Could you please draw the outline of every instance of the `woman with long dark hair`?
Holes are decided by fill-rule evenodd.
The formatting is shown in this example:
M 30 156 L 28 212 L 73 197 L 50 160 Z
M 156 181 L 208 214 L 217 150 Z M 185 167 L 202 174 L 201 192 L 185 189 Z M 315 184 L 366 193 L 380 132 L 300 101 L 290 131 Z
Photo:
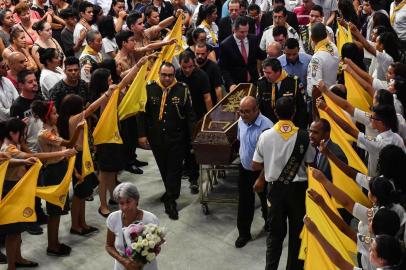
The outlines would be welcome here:
M 197 19 L 196 24 L 198 28 L 202 28 L 206 33 L 206 42 L 211 46 L 215 48 L 219 47 L 218 37 L 218 33 L 219 29 L 216 23 L 216 20 L 218 16 L 217 12 L 217 8 L 215 5 L 211 4 L 209 5 L 204 5 L 200 8 Z
M 103 59 L 114 59 L 115 56 L 118 51 L 118 47 L 115 38 L 116 32 L 114 24 L 114 21 L 112 16 L 102 16 L 99 20 L 97 24 L 100 32 L 102 36 L 102 49 L 101 54 L 102 52 Z

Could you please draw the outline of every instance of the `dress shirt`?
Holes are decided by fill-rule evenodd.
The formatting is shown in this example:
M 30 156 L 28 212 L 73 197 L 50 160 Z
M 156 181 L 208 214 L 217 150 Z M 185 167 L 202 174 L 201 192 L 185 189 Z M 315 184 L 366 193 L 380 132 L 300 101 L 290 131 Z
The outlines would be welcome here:
M 0 121 L 5 121 L 9 119 L 10 115 L 10 108 L 13 102 L 13 101 L 17 99 L 19 95 L 16 89 L 13 84 L 8 78 L 4 77 L 0 77 Z
M 281 64 L 283 69 L 290 75 L 294 76 L 298 76 L 301 82 L 306 86 L 307 78 L 307 74 L 308 66 L 310 62 L 312 57 L 309 55 L 305 53 L 301 52 L 299 52 L 299 56 L 297 61 L 296 63 L 292 63 L 288 62 L 285 54 L 284 54 L 278 58 Z
M 242 166 L 247 170 L 252 170 L 252 161 L 256 146 L 257 141 L 260 135 L 264 130 L 272 128 L 273 124 L 271 120 L 259 113 L 259 114 L 255 121 L 251 124 L 247 124 L 243 121 L 241 117 L 238 121 L 238 132 L 237 137 L 240 142 L 239 154 Z
M 396 12 L 394 21 L 393 26 L 394 29 L 398 37 L 401 41 L 406 41 L 406 5 Z M 392 2 L 392 3 L 390 7 L 390 15 L 392 16 L 395 6 L 395 2 Z
M 249 51 L 249 42 L 247 37 L 243 40 L 247 56 L 247 60 L 248 59 Z M 234 35 L 233 36 L 241 53 L 241 42 L 243 42 Z

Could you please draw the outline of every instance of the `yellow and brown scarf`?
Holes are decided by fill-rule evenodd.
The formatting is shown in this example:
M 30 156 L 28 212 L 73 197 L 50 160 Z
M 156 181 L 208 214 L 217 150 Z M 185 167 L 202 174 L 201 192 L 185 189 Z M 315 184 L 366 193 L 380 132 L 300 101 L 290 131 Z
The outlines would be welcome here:
M 216 34 L 213 30 L 211 24 L 210 24 L 205 20 L 203 20 L 201 24 L 203 26 L 207 28 L 208 29 L 213 42 L 213 45 L 217 45 L 217 43 L 218 43 Z
M 159 120 L 162 120 L 164 110 L 166 102 L 166 100 L 168 93 L 173 86 L 177 83 L 177 80 L 175 78 L 174 80 L 168 87 L 164 87 L 160 81 L 161 80 L 157 80 L 156 82 L 160 88 L 161 88 L 163 92 L 161 100 L 160 110 L 159 115 Z
M 299 128 L 295 126 L 293 122 L 288 120 L 279 120 L 274 126 L 275 130 L 281 135 L 284 140 L 287 140 L 297 132 Z
M 283 68 L 279 77 L 276 81 L 272 83 L 272 108 L 274 108 L 276 103 L 276 97 L 275 99 L 276 93 L 276 88 L 275 86 L 280 82 L 284 80 L 288 75 L 288 74 Z
M 390 17 L 390 22 L 393 27 L 395 20 L 396 16 L 396 12 L 402 9 L 406 4 L 406 0 L 403 0 L 403 1 L 396 5 L 395 3 L 394 7 L 393 12 Z

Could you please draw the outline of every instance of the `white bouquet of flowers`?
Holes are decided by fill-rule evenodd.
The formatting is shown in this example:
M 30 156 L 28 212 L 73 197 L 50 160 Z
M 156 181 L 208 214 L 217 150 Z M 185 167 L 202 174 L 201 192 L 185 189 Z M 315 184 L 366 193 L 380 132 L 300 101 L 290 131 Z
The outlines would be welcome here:
M 165 243 L 165 229 L 154 224 L 149 224 L 138 223 L 129 225 L 123 232 L 125 243 L 125 254 L 127 257 L 142 263 L 145 264 L 149 263 L 156 258 L 156 256 L 160 253 L 162 244 Z

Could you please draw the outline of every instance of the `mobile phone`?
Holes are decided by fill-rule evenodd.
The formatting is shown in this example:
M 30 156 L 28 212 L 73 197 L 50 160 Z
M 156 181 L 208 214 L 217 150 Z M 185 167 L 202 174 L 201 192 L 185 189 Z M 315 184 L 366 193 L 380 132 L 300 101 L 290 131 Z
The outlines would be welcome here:
M 24 117 L 26 118 L 27 117 L 31 117 L 32 115 L 32 110 L 30 109 L 24 112 Z

